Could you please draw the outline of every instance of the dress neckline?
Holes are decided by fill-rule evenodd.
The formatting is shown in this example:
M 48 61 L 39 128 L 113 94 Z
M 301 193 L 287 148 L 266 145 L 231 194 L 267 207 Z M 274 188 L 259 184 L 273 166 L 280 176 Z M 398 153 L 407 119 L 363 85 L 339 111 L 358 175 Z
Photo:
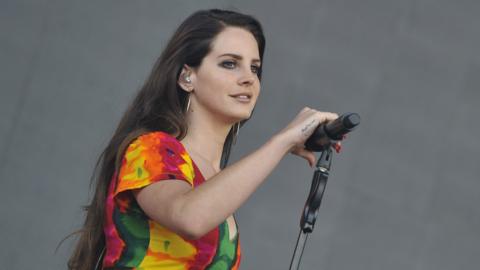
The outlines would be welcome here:
M 191 154 L 187 151 L 186 147 L 184 146 L 182 142 L 175 138 L 180 145 L 182 146 L 183 150 L 188 156 L 191 161 L 193 166 L 194 166 L 194 170 L 198 171 L 200 175 L 203 180 L 202 182 L 203 182 L 207 181 L 203 174 L 200 170 L 200 169 L 197 165 L 193 159 Z

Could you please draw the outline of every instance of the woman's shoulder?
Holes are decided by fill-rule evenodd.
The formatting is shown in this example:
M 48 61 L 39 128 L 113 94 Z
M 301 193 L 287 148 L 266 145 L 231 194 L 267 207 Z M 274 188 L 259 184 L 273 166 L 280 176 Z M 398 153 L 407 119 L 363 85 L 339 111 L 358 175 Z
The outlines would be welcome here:
M 191 159 L 182 144 L 174 136 L 162 131 L 149 131 L 136 137 L 129 145 L 125 153 L 120 170 L 120 179 L 138 182 L 139 179 L 148 179 L 152 180 L 162 177 L 173 178 L 168 175 L 182 176 L 190 182 L 193 186 L 194 172 L 194 168 Z
M 174 136 L 166 132 L 162 131 L 148 131 L 148 132 L 141 134 L 130 143 L 130 146 L 142 146 L 146 148 L 156 148 L 160 147 L 164 148 L 165 147 L 170 148 L 173 150 L 182 151 L 183 153 L 184 148 L 180 141 Z
M 135 139 L 140 141 L 157 142 L 157 143 L 164 142 L 180 142 L 174 136 L 164 131 L 156 130 L 154 131 L 148 131 L 140 135 Z
M 178 158 L 190 164 L 191 163 L 189 155 L 181 142 L 174 136 L 163 131 L 149 131 L 138 136 L 130 142 L 125 152 L 125 157 L 127 160 L 134 160 L 139 158 L 143 159 L 156 160 L 174 159 Z

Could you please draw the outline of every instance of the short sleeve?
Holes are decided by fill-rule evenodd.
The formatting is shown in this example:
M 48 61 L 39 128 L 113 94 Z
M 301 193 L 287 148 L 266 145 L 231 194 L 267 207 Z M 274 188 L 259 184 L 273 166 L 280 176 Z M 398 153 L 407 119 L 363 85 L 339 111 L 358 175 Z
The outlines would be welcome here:
M 193 187 L 194 172 L 192 162 L 186 150 L 176 138 L 164 132 L 157 131 L 141 135 L 130 143 L 125 152 L 119 171 L 118 178 L 118 182 L 114 193 L 115 195 L 123 191 L 141 188 L 153 183 L 163 180 L 177 179 L 185 181 Z

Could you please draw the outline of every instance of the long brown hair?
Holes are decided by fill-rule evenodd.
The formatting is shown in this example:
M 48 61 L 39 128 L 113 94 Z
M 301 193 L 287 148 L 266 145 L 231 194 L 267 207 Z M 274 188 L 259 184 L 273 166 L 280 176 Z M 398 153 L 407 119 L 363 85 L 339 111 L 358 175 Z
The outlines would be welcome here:
M 151 72 L 136 96 L 123 115 L 110 141 L 97 160 L 91 180 L 91 185 L 95 183 L 94 195 L 89 205 L 85 206 L 86 218 L 82 229 L 72 234 L 78 235 L 79 237 L 73 252 L 68 262 L 68 269 L 82 270 L 93 269 L 105 246 L 105 236 L 103 232 L 105 204 L 107 189 L 115 172 L 118 172 L 120 161 L 128 144 L 142 134 L 153 131 L 163 131 L 170 134 L 174 134 L 178 140 L 183 139 L 187 133 L 188 128 L 184 111 L 187 99 L 187 93 L 176 83 L 184 63 L 193 68 L 198 68 L 203 58 L 210 52 L 213 39 L 227 26 L 234 26 L 241 27 L 251 32 L 257 41 L 260 58 L 263 59 L 265 40 L 262 28 L 259 22 L 251 16 L 234 11 L 215 9 L 197 11 L 185 19 L 177 29 L 156 61 Z M 221 168 L 225 167 L 228 161 L 234 135 L 232 128 L 225 141 L 222 153 Z M 261 80 L 261 66 L 257 73 Z M 240 127 L 246 123 L 247 119 L 240 122 Z

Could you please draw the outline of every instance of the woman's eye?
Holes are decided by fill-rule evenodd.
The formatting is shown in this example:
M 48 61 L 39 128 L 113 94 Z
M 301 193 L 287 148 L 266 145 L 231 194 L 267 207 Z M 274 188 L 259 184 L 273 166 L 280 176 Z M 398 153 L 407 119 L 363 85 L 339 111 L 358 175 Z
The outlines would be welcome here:
M 224 61 L 223 63 L 222 61 L 222 66 L 229 69 L 232 69 L 236 67 L 236 62 L 234 61 Z M 256 74 L 259 72 L 260 66 L 256 65 L 252 65 L 251 68 L 252 72 Z
M 222 63 L 223 66 L 227 68 L 234 68 L 235 66 L 235 62 L 231 61 L 226 61 Z

